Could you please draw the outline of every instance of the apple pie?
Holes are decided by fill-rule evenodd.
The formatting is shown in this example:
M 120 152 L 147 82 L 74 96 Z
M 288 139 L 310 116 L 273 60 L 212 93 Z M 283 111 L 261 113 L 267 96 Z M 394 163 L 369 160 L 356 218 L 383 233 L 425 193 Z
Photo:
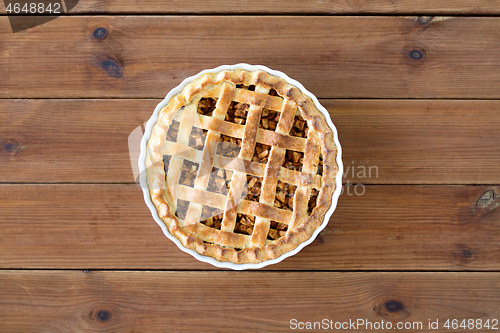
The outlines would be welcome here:
M 337 150 L 333 133 L 326 120 L 309 96 L 283 79 L 261 70 L 251 71 L 237 69 L 205 74 L 184 86 L 181 92 L 171 97 L 167 105 L 159 111 L 158 119 L 151 132 L 146 151 L 146 177 L 150 196 L 160 218 L 170 233 L 180 241 L 185 248 L 194 250 L 201 255 L 236 264 L 257 263 L 277 258 L 308 240 L 323 223 L 326 211 L 330 208 L 339 170 L 336 160 Z

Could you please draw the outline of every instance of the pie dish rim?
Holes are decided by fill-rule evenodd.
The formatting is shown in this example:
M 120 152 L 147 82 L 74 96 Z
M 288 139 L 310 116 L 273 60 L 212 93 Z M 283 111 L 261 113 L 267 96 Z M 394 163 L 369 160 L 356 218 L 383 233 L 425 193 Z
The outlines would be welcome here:
M 140 183 L 146 205 L 148 206 L 155 221 L 159 225 L 166 237 L 173 241 L 180 250 L 191 255 L 200 261 L 208 263 L 219 268 L 229 268 L 234 270 L 255 269 L 263 268 L 265 266 L 278 263 L 287 258 L 293 256 L 315 240 L 318 235 L 327 225 L 331 216 L 336 208 L 342 187 L 343 164 L 342 163 L 342 152 L 337 130 L 331 119 L 327 110 L 321 105 L 316 97 L 311 93 L 299 82 L 289 77 L 284 73 L 279 71 L 274 70 L 262 65 L 252 65 L 243 63 L 232 65 L 224 65 L 211 69 L 206 69 L 196 74 L 185 79 L 177 86 L 168 92 L 166 96 L 156 107 L 152 115 L 145 126 L 145 131 L 140 143 L 140 153 L 138 161 L 140 176 Z M 212 257 L 203 255 L 192 249 L 186 248 L 179 239 L 170 233 L 167 227 L 158 214 L 157 209 L 150 196 L 150 191 L 148 187 L 146 175 L 146 147 L 153 128 L 157 122 L 159 111 L 165 107 L 173 96 L 181 92 L 186 85 L 195 80 L 208 73 L 217 73 L 226 70 L 237 70 L 239 69 L 251 72 L 256 71 L 264 71 L 279 78 L 296 87 L 304 94 L 312 100 L 316 108 L 323 114 L 327 124 L 333 132 L 333 140 L 337 150 L 336 160 L 338 171 L 335 177 L 335 189 L 332 196 L 331 206 L 325 213 L 323 221 L 319 227 L 314 230 L 310 238 L 300 243 L 292 250 L 284 253 L 276 258 L 267 260 L 257 263 L 236 263 L 225 261 L 220 261 Z

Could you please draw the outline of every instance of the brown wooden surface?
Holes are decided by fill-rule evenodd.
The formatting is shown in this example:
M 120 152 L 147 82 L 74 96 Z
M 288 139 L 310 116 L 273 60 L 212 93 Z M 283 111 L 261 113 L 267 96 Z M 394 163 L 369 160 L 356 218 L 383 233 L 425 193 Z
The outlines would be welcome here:
M 0 333 L 45 332 L 265 332 L 290 331 L 290 319 L 348 321 L 423 322 L 422 331 L 428 331 L 428 320 L 440 320 L 439 332 L 450 331 L 443 326 L 447 319 L 500 319 L 500 100 L 500 16 L 500 2 L 489 0 L 476 1 L 346 1 L 188 1 L 81 1 L 70 14 L 25 31 L 13 33 L 0 3 Z M 155 223 L 133 178 L 128 146 L 128 135 L 149 118 L 157 102 L 185 78 L 207 68 L 241 62 L 261 64 L 280 70 L 304 84 L 325 105 L 338 129 L 345 163 L 344 192 L 327 228 L 300 253 L 264 270 L 244 272 L 224 271 L 200 262 L 176 248 Z M 392 329 L 388 332 L 418 331 Z
M 339 0 L 315 0 L 311 1 L 295 0 L 272 0 L 236 1 L 223 0 L 211 1 L 164 1 L 158 0 L 150 1 L 145 5 L 140 5 L 137 0 L 127 0 L 113 1 L 109 0 L 101 1 L 81 1 L 72 12 L 79 13 L 93 13 L 97 12 L 106 13 L 174 13 L 178 14 L 187 13 L 247 13 L 254 14 L 263 13 L 267 14 L 280 13 L 287 13 L 302 14 L 306 13 L 334 15 L 339 14 L 361 14 L 368 13 L 391 14 L 419 13 L 444 14 L 491 14 L 500 12 L 500 4 L 496 1 L 489 0 L 473 1 L 450 1 L 442 0 L 438 1 L 422 0 L 413 1 L 409 0 L 400 1 L 382 0 L 365 0 L 361 1 Z
M 268 269 L 296 270 L 500 270 L 500 250 L 498 246 L 500 212 L 499 187 L 483 186 L 398 186 L 368 185 L 345 188 L 337 208 L 328 225 L 315 242 L 296 255 Z M 209 264 L 201 263 L 177 249 L 175 245 L 164 236 L 144 203 L 141 189 L 135 185 L 0 185 L 0 227 L 1 232 L 0 251 L 0 266 L 6 268 L 136 269 L 213 269 Z
M 91 1 L 80 1 L 69 13 L 74 14 L 120 13 L 131 14 L 138 13 L 195 14 L 278 14 L 325 14 L 329 15 L 344 14 L 362 14 L 366 13 L 383 14 L 485 14 L 489 15 L 500 13 L 500 4 L 493 0 L 468 1 L 464 0 L 453 1 L 443 0 L 436 1 L 426 0 L 406 0 L 402 1 L 380 0 L 364 0 L 360 1 L 340 0 L 311 0 L 307 1 L 301 0 L 264 0 L 242 1 L 218 0 L 206 1 L 180 0 L 166 1 L 156 0 L 145 3 L 135 0 L 95 0 Z M 6 14 L 4 4 L 0 2 L 0 13 Z
M 499 19 L 492 17 L 437 17 L 427 22 L 415 17 L 378 17 L 374 16 L 352 17 L 305 16 L 301 17 L 267 16 L 65 16 L 35 28 L 13 34 L 6 19 L 0 21 L 0 71 L 3 75 L 0 85 L 0 97 L 47 98 L 121 97 L 126 98 L 164 97 L 168 91 L 187 77 L 207 68 L 242 62 L 264 65 L 282 71 L 301 82 L 309 90 L 321 98 L 482 98 L 496 99 L 500 97 L 500 68 L 497 61 L 500 50 L 500 38 Z M 95 28 L 106 27 L 109 32 L 107 37 L 97 40 L 93 35 Z
M 329 320 L 340 322 L 361 319 L 372 322 L 389 321 L 395 325 L 399 322 L 422 323 L 422 329 L 398 330 L 406 332 L 426 332 L 430 321 L 439 320 L 439 329 L 431 332 L 450 332 L 443 326 L 447 319 L 480 319 L 484 321 L 500 318 L 500 273 L 344 273 L 322 272 L 165 272 L 34 271 L 30 272 L 4 271 L 0 273 L 0 309 L 0 330 L 7 332 L 21 331 L 27 332 L 207 332 L 216 327 L 221 331 L 242 332 L 289 332 L 292 318 L 302 322 Z M 17 322 L 18 316 L 36 322 L 36 326 L 27 321 Z M 396 329 L 371 331 L 395 332 Z M 357 332 L 371 332 L 360 327 Z
M 329 110 L 332 119 L 338 128 L 344 155 L 345 174 L 344 182 L 370 184 L 500 184 L 500 122 L 500 101 L 370 100 L 321 100 L 322 104 Z M 0 182 L 45 183 L 133 183 L 134 179 L 129 154 L 129 135 L 137 127 L 148 120 L 159 100 L 0 100 Z M 135 143 L 134 150 L 140 147 Z

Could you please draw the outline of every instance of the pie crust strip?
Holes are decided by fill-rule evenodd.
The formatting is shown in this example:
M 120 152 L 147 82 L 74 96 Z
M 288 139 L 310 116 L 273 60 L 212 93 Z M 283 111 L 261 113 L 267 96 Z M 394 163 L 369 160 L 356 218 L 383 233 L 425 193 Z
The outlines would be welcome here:
M 277 146 L 272 146 L 265 173 L 263 178 L 261 194 L 259 202 L 270 206 L 274 206 L 277 185 L 286 150 Z M 270 227 L 270 220 L 258 216 L 256 219 L 251 239 L 250 246 L 254 246 L 259 247 L 265 245 L 265 244 Z M 279 120 L 276 127 L 276 132 L 279 134 L 289 134 L 292 124 L 293 117 L 295 114 L 296 106 L 289 102 L 285 102 L 281 111 Z
M 194 188 L 203 191 L 207 189 L 209 179 L 213 166 L 213 158 L 216 152 L 219 139 L 220 133 L 212 130 L 208 130 L 202 154 L 202 158 L 199 166 L 195 182 Z M 222 87 L 222 88 L 212 116 L 216 120 L 224 119 L 234 94 L 234 86 L 226 83 L 221 86 Z M 197 224 L 201 219 L 203 205 L 198 203 L 190 202 L 184 221 L 184 225 L 191 224 Z M 192 128 L 197 116 L 197 107 L 198 103 L 193 103 L 195 110 L 195 114 L 186 113 L 183 119 L 190 116 L 192 122 Z M 189 136 L 184 137 L 189 141 Z M 188 132 L 183 133 L 191 133 L 192 129 Z

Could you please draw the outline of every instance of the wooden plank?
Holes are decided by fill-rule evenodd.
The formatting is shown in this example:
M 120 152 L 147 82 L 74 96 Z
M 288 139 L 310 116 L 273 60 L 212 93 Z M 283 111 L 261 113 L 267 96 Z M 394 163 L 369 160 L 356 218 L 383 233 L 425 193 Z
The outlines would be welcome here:
M 0 100 L 0 148 L 0 182 L 58 183 L 71 182 L 115 183 L 120 182 L 131 183 L 135 182 L 129 153 L 128 138 L 131 133 L 151 116 L 159 100 L 144 100 L 138 101 L 120 100 Z M 139 141 L 135 140 L 134 152 L 139 150 Z
M 443 0 L 438 1 L 422 0 L 415 1 L 405 0 L 401 1 L 379 0 L 372 1 L 322 0 L 305 1 L 297 0 L 266 0 L 238 1 L 220 0 L 207 2 L 203 1 L 162 1 L 158 0 L 148 1 L 147 5 L 138 5 L 137 1 L 129 0 L 112 1 L 108 0 L 94 1 L 81 1 L 69 12 L 81 14 L 110 13 L 131 14 L 139 13 L 158 14 L 185 14 L 189 13 L 198 14 L 306 14 L 363 14 L 367 13 L 378 14 L 428 14 L 432 15 L 441 14 L 486 14 L 491 15 L 500 13 L 500 6 L 497 1 L 485 0 L 471 2 L 464 0 L 451 2 Z M 6 13 L 3 2 L 0 6 L 0 13 Z M 69 2 L 74 3 L 74 0 L 70 1 L 66 0 L 66 8 Z
M 284 72 L 303 83 L 306 88 L 322 98 L 481 98 L 496 99 L 500 97 L 500 69 L 497 65 L 497 56 L 500 52 L 500 18 L 488 17 L 436 17 L 430 20 L 413 17 L 351 17 L 305 16 L 299 17 L 271 16 L 65 16 L 31 29 L 13 35 L 6 19 L 0 22 L 0 73 L 7 73 L 0 83 L 0 97 L 18 98 L 59 98 L 112 97 L 137 98 L 162 97 L 185 78 L 207 68 L 242 62 L 262 64 Z
M 328 109 L 334 122 L 338 128 L 345 166 L 344 181 L 354 184 L 500 184 L 500 122 L 500 101 L 420 100 L 321 100 L 322 104 Z M 139 126 L 149 118 L 159 100 L 0 100 L 0 182 L 47 183 L 134 183 L 130 154 L 128 136 Z M 138 140 L 131 140 L 132 152 L 139 150 Z
M 388 184 L 500 184 L 500 115 L 497 111 L 500 105 L 497 101 L 480 101 L 438 100 L 432 101 L 420 100 L 416 101 L 394 100 L 326 100 L 321 101 L 328 110 L 339 132 L 340 143 L 343 149 L 344 180 L 351 183 L 375 184 L 379 183 Z
M 157 0 L 148 2 L 148 6 L 139 6 L 132 0 L 108 1 L 84 1 L 79 3 L 72 12 L 79 13 L 162 13 L 263 13 L 287 13 L 356 14 L 370 13 L 393 14 L 409 13 L 416 14 L 422 13 L 433 14 L 439 13 L 482 14 L 494 14 L 500 12 L 500 6 L 497 2 L 484 0 L 472 3 L 464 0 L 455 2 L 422 0 L 416 1 L 396 1 L 384 0 L 355 2 L 344 0 L 332 0 L 324 1 L 318 0 L 305 2 L 300 0 L 284 1 L 269 1 L 259 0 L 248 2 L 233 2 L 226 0 L 221 0 L 208 2 L 192 1 L 180 1 L 162 2 Z
M 369 185 L 345 188 L 328 226 L 313 243 L 296 255 L 270 268 L 285 270 L 500 270 L 500 249 L 497 244 L 500 233 L 500 188 L 487 186 L 382 186 Z M 199 262 L 181 251 L 163 235 L 143 201 L 142 192 L 137 185 L 4 185 L 0 185 L 0 268 L 131 269 L 212 269 L 210 265 Z
M 429 331 L 429 320 L 440 327 L 432 332 L 450 332 L 444 325 L 447 320 L 458 319 L 458 326 L 465 318 L 466 326 L 469 319 L 485 322 L 500 319 L 500 273 L 439 273 L 401 272 L 397 273 L 281 272 L 248 272 L 235 274 L 230 272 L 141 272 L 91 271 L 87 273 L 79 271 L 0 271 L 0 328 L 4 332 L 140 332 L 147 328 L 147 332 L 288 332 L 293 328 L 298 329 L 298 322 L 321 322 L 325 319 L 328 326 L 321 328 L 335 330 L 335 324 L 347 322 L 351 329 L 358 332 L 371 331 L 394 332 L 399 322 L 412 328 L 397 331 L 414 332 Z M 370 330 L 369 321 L 373 328 L 383 324 L 384 329 Z M 349 321 L 357 323 L 360 319 L 359 326 L 350 326 Z

